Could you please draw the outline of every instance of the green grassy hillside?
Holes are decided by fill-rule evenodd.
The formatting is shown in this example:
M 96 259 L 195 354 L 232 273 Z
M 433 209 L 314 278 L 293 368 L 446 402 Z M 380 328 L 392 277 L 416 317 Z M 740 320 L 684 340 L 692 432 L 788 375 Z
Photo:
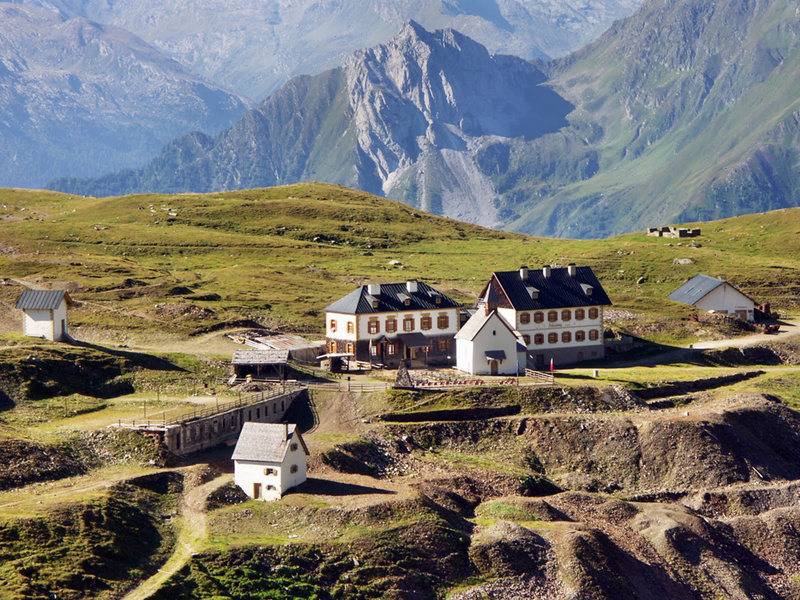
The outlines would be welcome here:
M 649 238 L 642 234 L 590 241 L 541 239 L 483 229 L 423 213 L 405 205 L 336 186 L 305 184 L 275 188 L 215 194 L 152 195 L 99 199 L 36 191 L 0 190 L 0 304 L 9 310 L 24 281 L 30 284 L 68 288 L 81 305 L 72 312 L 71 322 L 85 338 L 151 344 L 212 329 L 219 324 L 250 319 L 275 328 L 321 334 L 323 307 L 361 282 L 423 278 L 465 302 L 472 302 L 492 270 L 575 262 L 595 267 L 618 308 L 635 312 L 640 322 L 655 323 L 653 337 L 662 340 L 692 337 L 677 319 L 692 312 L 665 299 L 668 292 L 698 272 L 727 277 L 757 298 L 785 310 L 797 309 L 800 276 L 800 209 L 779 211 L 704 224 L 698 248 L 686 241 Z M 3 309 L 0 331 L 19 331 L 19 315 Z M 692 258 L 693 265 L 676 267 L 674 260 Z

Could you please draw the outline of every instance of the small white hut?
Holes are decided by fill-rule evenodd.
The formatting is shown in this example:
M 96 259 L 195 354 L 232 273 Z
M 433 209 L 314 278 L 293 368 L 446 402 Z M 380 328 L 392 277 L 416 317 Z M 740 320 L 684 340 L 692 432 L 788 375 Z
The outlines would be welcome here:
M 20 295 L 15 307 L 23 312 L 23 334 L 27 336 L 41 338 L 53 341 L 60 341 L 69 339 L 67 313 L 68 307 L 73 304 L 67 292 L 60 290 L 51 291 L 47 290 L 26 290 Z
M 488 303 L 476 312 L 456 335 L 457 357 L 456 368 L 461 371 L 475 375 L 517 375 L 524 372 L 526 361 L 526 352 L 519 335 L 496 310 L 490 309 Z
M 251 499 L 267 501 L 280 499 L 286 491 L 303 483 L 306 479 L 308 449 L 296 425 L 248 422 L 244 424 L 232 457 L 235 465 L 235 482 Z

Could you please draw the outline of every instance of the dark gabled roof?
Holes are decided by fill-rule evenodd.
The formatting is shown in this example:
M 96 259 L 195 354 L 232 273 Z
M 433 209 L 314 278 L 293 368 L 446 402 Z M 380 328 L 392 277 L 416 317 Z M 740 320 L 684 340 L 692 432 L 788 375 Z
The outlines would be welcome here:
M 612 303 L 602 285 L 590 267 L 576 267 L 576 276 L 570 276 L 567 268 L 552 268 L 549 277 L 544 276 L 542 269 L 530 269 L 525 280 L 521 278 L 520 271 L 495 272 L 493 276 L 501 286 L 502 290 L 515 310 L 532 310 L 566 308 L 588 306 L 608 306 Z M 587 285 L 593 290 L 590 296 L 586 293 Z M 537 292 L 532 296 L 531 291 Z
M 749 299 L 752 300 L 749 296 L 725 280 L 701 274 L 699 274 L 689 280 L 669 295 L 669 299 L 673 301 L 690 305 L 694 305 L 710 293 L 722 285 L 728 284 Z
M 24 290 L 16 302 L 16 308 L 22 310 L 55 310 L 65 299 L 68 303 L 70 302 L 68 294 L 62 290 L 56 290 L 52 291 L 46 290 Z
M 447 296 L 423 282 L 418 282 L 417 292 L 409 293 L 405 282 L 399 283 L 381 284 L 379 295 L 375 296 L 378 300 L 377 307 L 372 307 L 372 298 L 366 285 L 360 287 L 327 307 L 325 311 L 346 314 L 357 314 L 399 312 L 411 310 L 433 310 L 451 308 L 457 308 L 459 304 Z M 410 304 L 406 305 L 402 300 L 407 296 L 410 300 Z M 440 303 L 436 303 L 436 296 L 440 297 Z
M 279 463 L 283 461 L 291 441 L 299 441 L 303 448 L 305 453 L 308 454 L 308 450 L 301 436 L 294 425 L 248 422 L 243 425 L 232 459 L 236 460 L 262 462 L 274 462 Z M 288 426 L 288 440 L 286 435 Z

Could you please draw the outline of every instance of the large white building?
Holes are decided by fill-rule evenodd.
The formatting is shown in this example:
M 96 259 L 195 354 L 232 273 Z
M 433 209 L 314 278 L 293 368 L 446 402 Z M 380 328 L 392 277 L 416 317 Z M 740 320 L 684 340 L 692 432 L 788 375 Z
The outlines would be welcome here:
M 308 449 L 296 425 L 248 422 L 243 427 L 232 457 L 235 465 L 235 483 L 252 499 L 268 501 L 280 499 L 286 491 L 306 481 L 306 477 Z
M 484 303 L 483 307 L 475 312 L 460 331 L 455 335 L 457 349 L 456 369 L 474 375 L 515 375 L 524 374 L 526 365 L 526 349 L 522 342 L 521 337 L 489 303 Z
M 454 336 L 459 329 L 459 305 L 454 300 L 423 282 L 409 281 L 404 283 L 374 284 L 361 286 L 326 308 L 326 341 L 328 354 L 345 354 L 359 361 L 395 367 L 404 362 L 417 366 L 454 364 Z
M 753 321 L 755 317 L 755 301 L 727 281 L 701 274 L 694 277 L 670 294 L 669 298 L 673 301 L 693 306 L 700 310 L 711 313 L 726 315 L 744 321 Z
M 67 312 L 71 299 L 65 291 L 58 290 L 54 291 L 44 290 L 24 290 L 16 303 L 16 308 L 23 312 L 23 332 L 26 336 L 46 339 L 52 341 L 60 341 L 69 339 L 68 319 Z
M 559 366 L 604 357 L 604 309 L 612 304 L 608 296 L 591 268 L 570 265 L 563 268 L 545 267 L 535 270 L 524 267 L 516 271 L 495 272 L 481 294 L 477 307 L 482 308 L 488 303 L 522 339 L 526 349 L 528 367 L 540 370 L 545 369 L 552 361 Z

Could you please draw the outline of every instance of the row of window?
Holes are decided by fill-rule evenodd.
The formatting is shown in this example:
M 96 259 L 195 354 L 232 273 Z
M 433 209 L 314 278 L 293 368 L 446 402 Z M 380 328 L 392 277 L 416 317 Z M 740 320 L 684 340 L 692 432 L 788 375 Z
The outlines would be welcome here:
M 439 352 L 446 352 L 450 347 L 450 341 L 447 339 L 436 340 L 436 347 Z M 392 357 L 398 353 L 398 346 L 394 343 L 388 343 L 384 345 L 385 354 Z M 338 344 L 334 341 L 328 341 L 328 353 L 336 353 L 338 350 Z M 355 354 L 355 345 L 351 342 L 345 343 L 345 352 L 349 354 Z M 376 345 L 372 345 L 370 351 L 373 357 L 380 355 L 380 348 Z
M 415 330 L 416 322 L 416 318 L 412 315 L 403 317 L 402 326 L 404 332 L 410 332 Z M 381 328 L 380 319 L 373 318 L 368 321 L 368 333 L 372 335 L 377 334 L 381 332 Z M 425 315 L 420 318 L 420 329 L 427 332 L 433 328 L 433 317 L 429 315 Z M 385 320 L 385 332 L 390 333 L 397 332 L 398 326 L 397 318 L 390 317 Z M 449 328 L 450 324 L 449 315 L 445 314 L 437 316 L 437 328 L 443 330 Z M 351 321 L 346 322 L 346 332 L 352 335 L 355 331 L 355 324 Z M 332 319 L 329 324 L 329 328 L 331 332 L 336 332 L 338 325 L 336 320 Z
M 230 418 L 224 417 L 220 420 L 213 420 L 210 424 L 205 423 L 195 426 L 188 427 L 188 442 L 195 442 L 211 436 L 216 435 L 227 430 L 234 430 L 240 427 L 244 421 L 244 412 L 230 415 Z M 255 419 L 260 421 L 262 413 L 261 408 L 255 408 Z M 278 413 L 278 405 L 276 400 L 272 404 L 272 412 L 274 416 Z M 251 408 L 247 412 L 247 421 L 252 421 L 254 412 Z M 269 414 L 269 406 L 265 405 L 263 414 L 266 419 Z M 280 406 L 281 412 L 285 411 L 285 401 L 281 399 Z
M 275 468 L 268 467 L 264 469 L 264 476 L 277 476 L 279 471 Z M 298 465 L 290 465 L 290 473 L 296 473 L 298 470 Z M 297 444 L 292 444 L 291 448 L 293 451 L 297 450 Z M 269 490 L 269 485 L 268 488 Z
M 538 311 L 533 313 L 527 312 L 521 312 L 519 318 L 521 324 L 529 324 L 532 319 L 534 323 L 543 323 L 546 317 L 548 322 L 556 322 L 559 318 L 559 311 L 554 310 L 546 312 Z M 560 312 L 561 321 L 570 321 L 573 319 L 580 321 L 586 318 L 587 312 L 584 308 L 575 309 L 574 314 L 571 309 L 565 309 Z M 599 308 L 593 307 L 588 309 L 588 315 L 589 319 L 597 319 L 599 316 Z
M 547 335 L 547 342 L 550 344 L 555 344 L 559 342 L 559 336 L 562 343 L 571 343 L 573 340 L 573 333 L 570 331 L 563 331 L 560 335 L 556 332 L 552 332 Z M 575 342 L 584 342 L 587 338 L 587 331 L 580 330 L 575 332 L 574 337 Z M 533 336 L 533 345 L 543 345 L 545 342 L 545 334 L 537 334 Z M 588 340 L 595 341 L 599 340 L 600 333 L 597 329 L 588 330 Z M 531 346 L 531 336 L 525 334 L 523 338 L 527 346 Z

